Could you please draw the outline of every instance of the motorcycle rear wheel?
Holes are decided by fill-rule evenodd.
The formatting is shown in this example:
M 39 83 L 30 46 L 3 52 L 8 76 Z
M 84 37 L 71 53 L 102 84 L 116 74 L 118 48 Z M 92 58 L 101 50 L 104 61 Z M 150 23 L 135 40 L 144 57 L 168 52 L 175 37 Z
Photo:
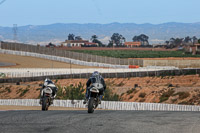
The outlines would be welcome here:
M 92 96 L 89 100 L 88 105 L 88 113 L 93 113 L 94 111 L 94 98 Z

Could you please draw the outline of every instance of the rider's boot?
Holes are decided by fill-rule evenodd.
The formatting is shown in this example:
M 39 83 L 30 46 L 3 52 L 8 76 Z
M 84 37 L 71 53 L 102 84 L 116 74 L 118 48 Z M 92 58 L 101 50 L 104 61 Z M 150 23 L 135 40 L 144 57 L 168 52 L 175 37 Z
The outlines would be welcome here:
M 86 104 L 88 100 L 88 96 L 89 98 L 88 93 L 88 89 L 87 89 L 85 94 L 85 98 L 83 102 L 83 104 Z
M 86 97 L 83 102 L 83 104 L 86 104 L 88 100 Z
M 103 95 L 100 95 L 99 102 L 100 105 L 101 103 L 101 101 L 103 97 Z
M 41 106 L 42 102 L 42 98 L 41 97 L 39 103 Z

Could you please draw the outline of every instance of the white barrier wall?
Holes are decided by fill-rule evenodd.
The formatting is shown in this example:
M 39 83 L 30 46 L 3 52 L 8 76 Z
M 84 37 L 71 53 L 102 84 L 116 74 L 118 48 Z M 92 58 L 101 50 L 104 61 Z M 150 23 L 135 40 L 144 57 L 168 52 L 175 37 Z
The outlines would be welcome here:
M 98 108 L 101 109 L 120 110 L 141 110 L 160 111 L 200 111 L 200 106 L 188 105 L 183 105 L 169 104 L 151 103 L 145 103 L 127 102 L 109 101 L 102 101 L 102 102 Z M 39 99 L 0 99 L 0 105 L 7 105 L 24 106 L 40 106 L 39 103 Z M 75 101 L 69 100 L 54 100 L 54 104 L 52 106 L 66 107 L 79 108 L 86 108 L 86 105 L 83 104 L 83 100 L 73 100 Z
M 32 77 L 43 76 L 54 75 L 71 74 L 91 73 L 93 73 L 95 71 L 97 71 L 101 73 L 116 73 L 133 72 L 146 72 L 151 71 L 168 70 L 173 70 L 176 68 L 172 67 L 144 67 L 146 68 L 130 69 L 108 69 L 98 68 L 92 69 L 94 68 L 84 69 L 67 69 L 57 68 L 53 69 L 47 68 L 0 68 L 0 73 L 2 73 L 7 77 Z
M 41 58 L 52 60 L 63 62 L 74 64 L 86 66 L 93 66 L 100 67 L 121 68 L 129 68 L 129 66 L 127 65 L 114 65 L 102 63 L 94 62 L 89 62 L 78 60 L 73 59 L 64 57 L 55 56 L 42 54 L 27 52 L 20 51 L 16 51 L 8 50 L 0 49 L 0 53 L 6 54 L 10 54 L 24 56 L 29 56 Z
M 0 53 L 6 54 L 10 54 L 24 56 L 29 56 L 41 58 L 52 60 L 63 62 L 74 64 L 86 66 L 94 66 L 98 67 L 111 68 L 115 68 L 128 69 L 129 67 L 129 65 L 115 65 L 102 63 L 94 62 L 89 62 L 78 60 L 73 59 L 64 57 L 54 56 L 41 54 L 28 52 L 19 51 L 15 51 L 9 50 L 0 49 Z M 177 67 L 171 67 L 170 65 L 169 69 L 175 68 Z M 154 66 L 157 68 L 159 68 L 159 65 L 158 67 Z M 166 68 L 167 68 L 167 66 L 163 67 Z M 161 68 L 163 68 L 162 66 Z

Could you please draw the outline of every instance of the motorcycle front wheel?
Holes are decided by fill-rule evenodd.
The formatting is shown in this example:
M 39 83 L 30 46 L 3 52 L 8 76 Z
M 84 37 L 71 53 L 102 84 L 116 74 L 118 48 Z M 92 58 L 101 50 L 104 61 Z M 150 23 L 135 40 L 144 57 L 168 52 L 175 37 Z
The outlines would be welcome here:
M 42 111 L 47 111 L 49 106 L 49 102 L 48 97 L 44 97 L 42 101 Z
M 94 111 L 94 98 L 92 96 L 89 100 L 88 105 L 88 113 L 93 113 Z

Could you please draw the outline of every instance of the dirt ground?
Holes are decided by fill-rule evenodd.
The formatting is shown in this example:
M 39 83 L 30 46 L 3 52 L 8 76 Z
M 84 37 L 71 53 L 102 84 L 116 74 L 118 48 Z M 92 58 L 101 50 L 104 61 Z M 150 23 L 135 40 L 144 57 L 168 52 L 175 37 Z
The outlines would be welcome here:
M 161 102 L 164 103 L 185 104 L 189 104 L 200 105 L 200 75 L 188 75 L 187 76 L 183 76 L 149 77 L 143 77 L 127 78 L 123 78 L 105 79 L 106 84 L 108 89 L 109 89 L 115 94 L 119 95 L 121 101 L 140 102 L 144 102 L 157 103 Z M 43 83 L 43 81 L 38 81 L 34 82 L 30 82 L 22 83 L 20 85 L 4 83 L 5 84 L 0 84 L 0 99 L 35 99 L 39 98 L 40 93 L 39 84 Z M 56 85 L 62 86 L 62 87 L 66 86 L 70 86 L 72 84 L 79 84 L 80 81 L 84 85 L 88 79 L 62 79 L 57 81 Z M 55 82 L 57 80 L 52 80 Z
M 33 57 L 21 56 L 6 54 L 0 54 L 0 62 L 4 62 L 17 64 L 14 66 L 8 66 L 0 67 L 1 68 L 70 68 L 70 64 L 61 62 L 54 61 L 45 59 L 37 58 Z M 71 68 L 93 68 L 88 66 L 83 66 L 71 64 Z

